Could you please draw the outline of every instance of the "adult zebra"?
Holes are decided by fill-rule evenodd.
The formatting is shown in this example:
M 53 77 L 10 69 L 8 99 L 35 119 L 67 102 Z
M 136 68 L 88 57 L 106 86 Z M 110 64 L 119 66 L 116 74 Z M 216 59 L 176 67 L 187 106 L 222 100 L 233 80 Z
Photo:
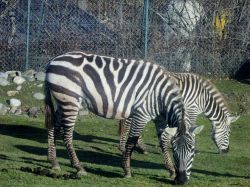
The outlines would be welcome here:
M 131 176 L 130 161 L 131 154 L 141 132 L 148 121 L 155 118 L 160 117 L 168 122 L 169 125 L 178 129 L 173 142 L 173 146 L 177 156 L 176 161 L 187 164 L 176 168 L 177 172 L 176 183 L 181 184 L 187 182 L 188 178 L 186 171 L 191 167 L 194 155 L 194 146 L 195 142 L 193 132 L 195 129 L 189 130 L 186 126 L 186 120 L 183 103 L 179 87 L 176 86 L 175 82 L 163 68 L 155 64 L 149 62 L 121 59 L 117 59 L 110 57 L 87 54 L 80 52 L 70 52 L 53 59 L 48 65 L 46 70 L 45 99 L 45 108 L 46 110 L 45 123 L 48 129 L 48 159 L 52 164 L 52 168 L 60 168 L 59 164 L 56 158 L 56 154 L 55 139 L 54 135 L 55 131 L 60 131 L 67 149 L 72 164 L 77 170 L 79 176 L 87 174 L 81 165 L 74 150 L 72 142 L 72 136 L 76 118 L 81 104 L 83 100 L 87 103 L 89 110 L 100 116 L 107 118 L 126 119 L 131 127 L 126 145 L 126 149 L 123 154 L 122 165 L 125 172 L 125 176 Z M 184 142 L 185 148 L 185 153 L 179 145 Z M 168 139 L 166 138 L 162 144 L 169 144 Z M 165 155 L 167 159 L 171 155 Z M 169 154 L 165 150 L 164 154 Z M 167 131 L 164 135 L 168 136 Z
M 230 128 L 230 124 L 236 121 L 239 117 L 235 117 L 230 115 L 228 108 L 224 99 L 222 95 L 215 87 L 212 83 L 204 79 L 197 75 L 189 73 L 172 73 L 171 75 L 176 81 L 182 92 L 183 101 L 185 106 L 189 121 L 190 120 L 192 121 L 188 124 L 196 124 L 196 119 L 199 114 L 204 113 L 207 118 L 211 121 L 212 127 L 212 138 L 218 149 L 220 153 L 225 153 L 229 151 L 229 142 Z M 120 139 L 120 143 L 119 147 L 122 152 L 125 148 L 126 137 L 129 130 L 129 125 L 126 124 L 125 120 L 121 120 L 119 124 Z M 141 135 L 138 140 L 138 147 L 143 151 L 145 151 L 145 147 Z M 156 124 L 157 132 L 159 135 L 165 129 L 161 127 L 165 124 Z

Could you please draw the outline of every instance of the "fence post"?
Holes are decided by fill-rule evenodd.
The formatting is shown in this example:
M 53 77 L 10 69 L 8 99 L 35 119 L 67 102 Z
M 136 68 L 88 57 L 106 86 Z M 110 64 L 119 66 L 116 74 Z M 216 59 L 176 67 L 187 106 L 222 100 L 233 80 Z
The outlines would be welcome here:
M 144 0 L 144 17 L 143 15 L 144 19 L 144 58 L 146 59 L 148 56 L 148 36 L 149 18 L 148 14 L 149 10 L 149 0 Z
M 28 0 L 28 5 L 27 9 L 28 7 L 27 16 L 27 24 L 26 39 L 26 60 L 25 69 L 28 70 L 29 66 L 29 44 L 30 40 L 29 42 L 30 28 L 30 12 L 31 0 Z

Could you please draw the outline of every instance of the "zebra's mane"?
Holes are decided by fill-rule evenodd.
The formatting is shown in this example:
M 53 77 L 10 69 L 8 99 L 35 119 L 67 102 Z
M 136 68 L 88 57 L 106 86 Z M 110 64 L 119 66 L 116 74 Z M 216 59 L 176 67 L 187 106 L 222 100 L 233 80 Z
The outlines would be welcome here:
M 229 113 L 230 112 L 229 110 L 229 106 L 226 100 L 225 99 L 224 95 L 222 94 L 212 82 L 212 81 L 208 79 L 209 80 L 204 80 L 204 79 L 198 76 L 196 77 L 200 78 L 206 85 L 205 88 L 211 96 L 212 95 L 213 95 L 213 98 L 214 98 L 216 103 L 219 104 L 220 102 L 223 103 L 224 107 L 222 107 L 226 109 L 226 111 L 224 111 Z M 214 95 L 215 94 L 211 94 L 211 90 L 212 91 L 221 98 L 221 102 L 220 100 L 219 102 L 217 97 L 214 97 Z
M 189 74 L 192 76 L 196 79 L 199 80 L 200 84 L 202 84 L 202 85 L 212 98 L 213 97 L 216 103 L 216 104 L 220 106 L 224 112 L 226 115 L 226 113 L 230 113 L 229 108 L 229 106 L 226 100 L 225 99 L 224 95 L 222 94 L 212 82 L 210 79 L 205 79 L 199 75 L 195 74 Z M 221 102 L 223 105 L 222 107 L 220 104 Z M 214 96 L 216 95 L 217 97 Z M 221 101 L 218 100 L 220 99 Z

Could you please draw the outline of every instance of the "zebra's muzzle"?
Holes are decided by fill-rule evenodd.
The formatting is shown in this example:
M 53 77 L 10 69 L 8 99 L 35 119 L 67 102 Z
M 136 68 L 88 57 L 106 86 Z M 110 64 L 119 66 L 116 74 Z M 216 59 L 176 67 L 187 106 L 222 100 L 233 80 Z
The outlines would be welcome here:
M 229 147 L 225 149 L 221 149 L 219 153 L 223 153 L 224 154 L 229 152 Z
M 186 172 L 184 171 L 180 171 L 176 173 L 178 174 L 177 175 L 174 181 L 175 184 L 178 185 L 183 185 L 188 182 L 188 178 Z

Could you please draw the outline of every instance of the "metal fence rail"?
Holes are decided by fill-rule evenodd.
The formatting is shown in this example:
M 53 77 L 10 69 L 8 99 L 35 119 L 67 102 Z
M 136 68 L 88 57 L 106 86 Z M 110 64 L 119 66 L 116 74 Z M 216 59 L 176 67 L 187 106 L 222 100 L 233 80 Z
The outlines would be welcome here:
M 233 76 L 243 62 L 249 58 L 250 50 L 250 4 L 248 0 L 229 1 L 223 0 L 138 0 L 49 0 L 0 0 L 0 71 L 33 69 L 38 70 L 43 70 L 49 60 L 57 55 L 74 50 L 82 50 L 87 52 L 126 58 L 145 59 L 158 63 L 172 71 L 185 72 L 193 72 L 205 75 L 209 74 L 221 76 Z

